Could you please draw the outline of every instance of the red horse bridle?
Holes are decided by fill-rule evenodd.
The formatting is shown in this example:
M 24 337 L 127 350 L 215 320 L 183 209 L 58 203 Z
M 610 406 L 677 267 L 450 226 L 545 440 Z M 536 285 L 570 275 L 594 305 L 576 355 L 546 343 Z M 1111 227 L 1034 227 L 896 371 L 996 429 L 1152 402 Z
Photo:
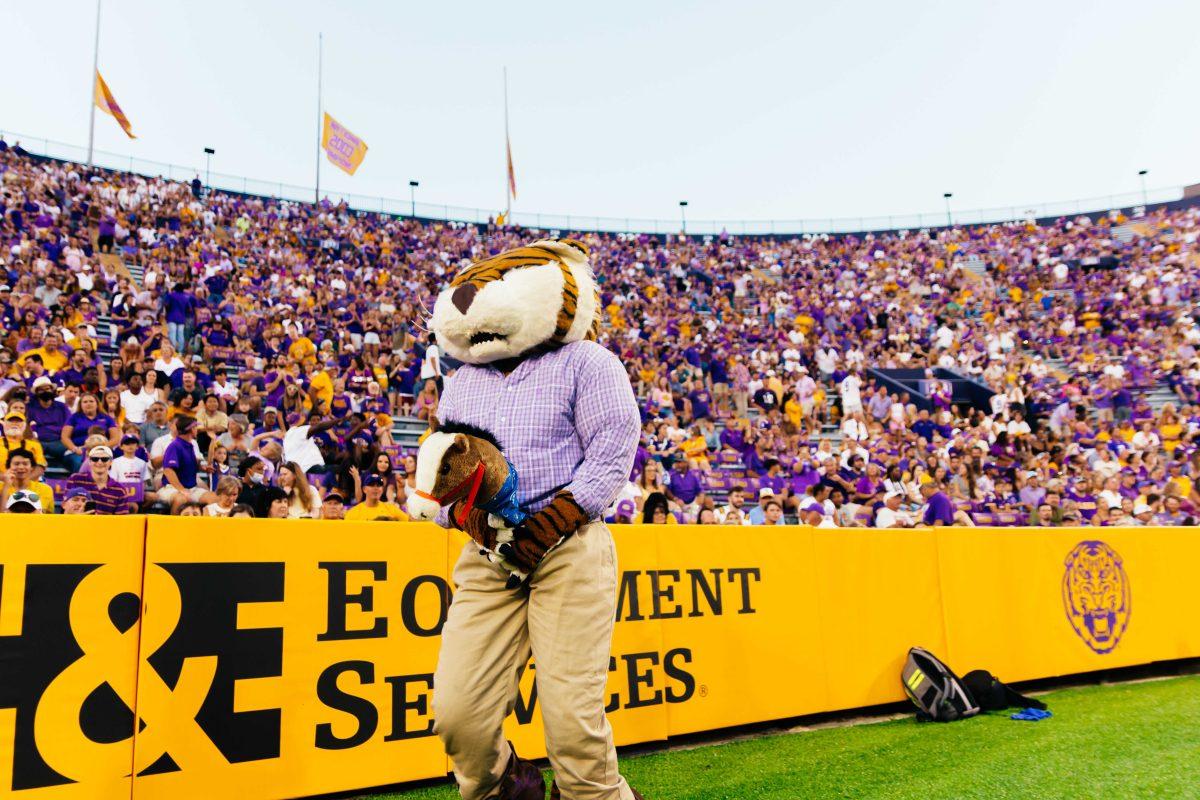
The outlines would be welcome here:
M 467 516 L 473 507 L 485 473 L 485 463 L 481 460 L 470 474 L 461 482 L 440 497 L 431 494 L 418 489 L 413 492 L 419 497 L 433 501 L 444 507 L 466 492 L 467 498 L 456 517 L 456 523 L 460 528 L 465 524 Z

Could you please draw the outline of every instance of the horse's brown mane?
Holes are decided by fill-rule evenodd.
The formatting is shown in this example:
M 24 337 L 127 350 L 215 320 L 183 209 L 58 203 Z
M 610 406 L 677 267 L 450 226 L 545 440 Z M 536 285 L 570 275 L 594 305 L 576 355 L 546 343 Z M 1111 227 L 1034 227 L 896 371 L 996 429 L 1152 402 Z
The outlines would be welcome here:
M 490 443 L 502 452 L 504 448 L 496 436 L 491 432 L 473 425 L 457 422 L 448 422 L 440 421 L 437 430 L 440 433 L 448 433 L 452 434 L 459 433 L 481 439 Z

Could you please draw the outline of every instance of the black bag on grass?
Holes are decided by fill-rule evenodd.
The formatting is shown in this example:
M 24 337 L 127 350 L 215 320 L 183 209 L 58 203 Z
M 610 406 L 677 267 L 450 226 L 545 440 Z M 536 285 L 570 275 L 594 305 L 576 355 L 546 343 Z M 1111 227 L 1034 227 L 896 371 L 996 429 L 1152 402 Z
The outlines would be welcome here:
M 1046 710 L 1046 705 L 1042 701 L 1022 695 L 997 679 L 988 670 L 974 670 L 963 676 L 961 682 L 976 702 L 982 711 L 1003 710 L 1013 707 Z
M 930 720 L 944 722 L 967 718 L 980 713 L 980 707 L 962 682 L 951 669 L 930 652 L 922 648 L 915 647 L 910 650 L 901 675 L 905 692 L 918 710 L 917 715 L 919 720 Z

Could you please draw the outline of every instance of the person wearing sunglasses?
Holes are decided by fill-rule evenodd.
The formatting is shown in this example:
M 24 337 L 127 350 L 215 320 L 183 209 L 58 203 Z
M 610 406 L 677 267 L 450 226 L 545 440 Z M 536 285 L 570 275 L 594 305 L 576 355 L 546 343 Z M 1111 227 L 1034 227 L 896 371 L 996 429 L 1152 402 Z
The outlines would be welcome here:
M 124 487 L 110 477 L 110 471 L 113 459 L 113 451 L 106 445 L 96 445 L 87 452 L 87 470 L 73 474 L 67 479 L 67 490 L 68 494 L 75 489 L 83 489 L 87 491 L 95 505 L 95 514 L 100 515 L 122 515 L 131 513 L 132 503 Z
M 25 490 L 19 490 L 8 495 L 5 505 L 5 512 L 10 513 L 35 514 L 45 513 L 41 503 L 41 499 L 36 492 Z

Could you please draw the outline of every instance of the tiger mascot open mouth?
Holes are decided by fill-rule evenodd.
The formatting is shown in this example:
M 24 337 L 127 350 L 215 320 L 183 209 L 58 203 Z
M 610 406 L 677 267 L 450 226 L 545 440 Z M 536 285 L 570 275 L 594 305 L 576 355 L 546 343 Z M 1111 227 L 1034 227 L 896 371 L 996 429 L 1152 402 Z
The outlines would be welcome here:
M 597 285 L 588 262 L 587 246 L 572 239 L 544 240 L 483 260 L 457 275 L 436 299 L 431 322 L 439 343 L 450 356 L 467 363 L 482 364 L 520 356 L 540 346 L 552 346 L 597 337 L 599 324 Z

